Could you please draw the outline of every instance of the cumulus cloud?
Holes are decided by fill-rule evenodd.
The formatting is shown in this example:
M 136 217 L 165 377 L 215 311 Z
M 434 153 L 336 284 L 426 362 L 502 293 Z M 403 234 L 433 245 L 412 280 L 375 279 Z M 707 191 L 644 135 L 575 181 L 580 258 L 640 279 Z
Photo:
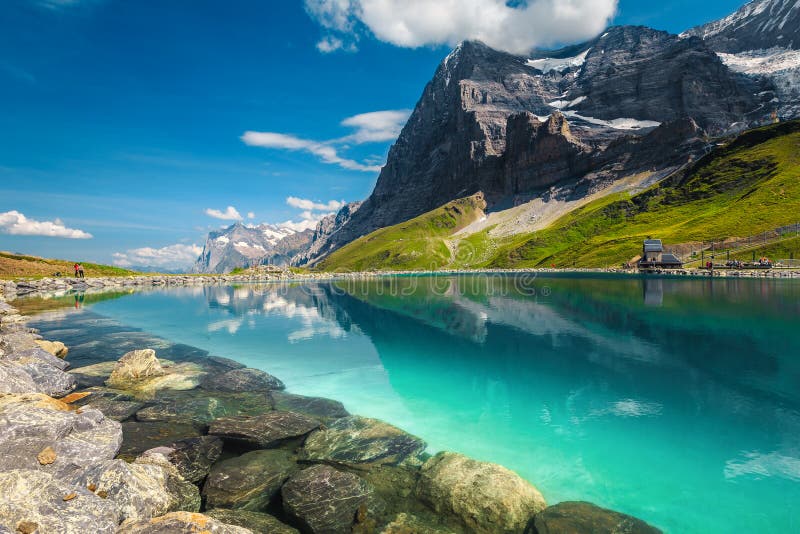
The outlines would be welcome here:
M 370 162 L 365 163 L 342 157 L 338 150 L 349 144 L 360 144 L 391 141 L 396 139 L 410 114 L 410 110 L 386 110 L 356 115 L 345 119 L 341 122 L 342 126 L 355 129 L 352 134 L 336 139 L 325 141 L 310 140 L 283 133 L 248 131 L 241 136 L 241 140 L 249 146 L 256 146 L 264 148 L 306 152 L 312 154 L 327 164 L 334 164 L 349 170 L 368 172 L 380 172 L 381 165 Z
M 320 203 L 309 200 L 291 196 L 286 199 L 286 205 L 303 210 L 321 210 L 330 211 L 337 210 L 344 206 L 344 201 L 331 200 L 326 203 Z
M 13 235 L 40 236 L 55 237 L 73 239 L 89 239 L 93 237 L 91 234 L 78 229 L 67 228 L 59 218 L 52 221 L 39 221 L 27 218 L 24 214 L 14 210 L 3 213 L 0 213 L 0 232 Z
M 232 206 L 228 206 L 225 211 L 209 208 L 206 209 L 205 212 L 208 216 L 218 219 L 223 220 L 242 220 L 243 218 L 236 208 Z
M 616 13 L 618 0 L 530 0 L 512 3 L 504 0 L 359 0 L 305 0 L 305 7 L 309 15 L 321 25 L 325 34 L 316 47 L 323 52 L 354 48 L 362 34 L 370 34 L 382 41 L 402 47 L 414 47 L 445 44 L 454 45 L 463 40 L 479 40 L 494 48 L 522 54 L 536 47 L 581 41 L 595 36 L 604 29 Z
M 195 244 L 188 245 L 184 244 L 176 244 L 158 248 L 146 247 L 128 250 L 123 253 L 113 253 L 113 264 L 122 267 L 139 267 L 159 269 L 184 270 L 191 266 L 202 253 L 203 248 Z
M 248 212 L 247 217 L 249 219 L 255 219 L 256 216 L 254 212 Z

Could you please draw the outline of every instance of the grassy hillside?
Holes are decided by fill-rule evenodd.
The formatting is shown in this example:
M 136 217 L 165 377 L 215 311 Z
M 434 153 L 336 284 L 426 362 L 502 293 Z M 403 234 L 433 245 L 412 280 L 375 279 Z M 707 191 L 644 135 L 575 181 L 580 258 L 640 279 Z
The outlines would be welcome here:
M 547 229 L 505 244 L 488 264 L 495 267 L 573 266 L 598 267 L 618 265 L 636 255 L 641 247 L 641 241 L 648 236 L 658 237 L 671 244 L 745 236 L 796 222 L 800 217 L 800 122 L 796 121 L 749 131 L 703 158 L 690 169 L 658 184 L 633 197 L 623 194 L 606 197 L 585 206 L 563 217 Z
M 470 224 L 482 216 L 485 203 L 481 194 L 453 201 L 437 209 L 400 224 L 378 230 L 356 240 L 331 254 L 318 264 L 317 269 L 328 271 L 357 271 L 379 269 L 402 270 L 423 270 L 443 268 L 451 263 L 456 251 L 448 238 L 454 233 Z
M 61 272 L 63 276 L 74 276 L 74 267 L 75 261 L 50 259 L 0 252 L 0 278 L 39 277 L 51 277 L 57 272 Z M 83 265 L 86 277 L 99 276 L 125 276 L 139 274 L 135 272 L 115 267 L 84 262 Z
M 713 151 L 690 168 L 634 196 L 627 193 L 613 194 L 594 201 L 563 216 L 545 230 L 527 234 L 520 234 L 500 240 L 490 237 L 491 228 L 456 240 L 452 235 L 482 214 L 474 199 L 462 199 L 402 224 L 379 230 L 344 247 L 327 258 L 318 267 L 325 270 L 463 268 L 574 267 L 596 267 L 617 266 L 639 254 L 642 240 L 648 236 L 662 238 L 668 245 L 746 236 L 800 221 L 800 120 L 749 131 Z M 787 251 L 772 250 L 773 256 Z

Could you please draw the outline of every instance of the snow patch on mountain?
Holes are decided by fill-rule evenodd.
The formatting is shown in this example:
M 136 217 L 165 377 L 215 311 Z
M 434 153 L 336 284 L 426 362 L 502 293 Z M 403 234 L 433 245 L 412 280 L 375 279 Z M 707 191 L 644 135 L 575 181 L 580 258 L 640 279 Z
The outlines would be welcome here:
M 586 122 L 587 123 L 619 130 L 639 130 L 647 128 L 654 128 L 660 126 L 660 122 L 645 120 L 639 120 L 631 118 L 620 118 L 608 120 L 600 119 L 581 115 L 574 111 L 563 111 L 564 115 L 570 118 Z
M 773 48 L 768 50 L 756 50 L 744 52 L 736 54 L 718 53 L 718 55 L 725 65 L 737 72 L 748 74 L 771 74 L 788 70 L 800 68 L 800 50 L 790 50 L 779 48 Z
M 532 67 L 545 73 L 553 71 L 562 71 L 571 68 L 581 67 L 585 62 L 590 49 L 588 49 L 577 56 L 565 58 L 551 58 L 531 59 L 527 60 L 526 65 Z

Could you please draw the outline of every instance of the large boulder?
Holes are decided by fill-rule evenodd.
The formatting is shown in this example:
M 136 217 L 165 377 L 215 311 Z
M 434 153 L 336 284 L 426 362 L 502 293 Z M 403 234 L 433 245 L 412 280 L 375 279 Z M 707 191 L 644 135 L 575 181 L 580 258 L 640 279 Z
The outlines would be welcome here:
M 231 392 L 260 391 L 281 390 L 285 388 L 283 382 L 271 375 L 263 371 L 250 368 L 235 369 L 219 374 L 210 375 L 203 383 L 203 387 L 207 389 L 220 391 Z
M 34 391 L 43 393 L 55 397 L 62 397 L 73 391 L 76 387 L 76 381 L 75 377 L 47 363 L 35 362 L 26 362 L 20 366 L 31 378 L 36 385 L 36 389 Z
M 226 524 L 203 514 L 186 512 L 173 512 L 160 517 L 127 522 L 121 526 L 117 532 L 119 534 L 247 534 L 254 534 L 249 530 L 238 526 Z
M 119 521 L 128 520 L 148 519 L 176 510 L 199 511 L 201 502 L 197 487 L 182 479 L 175 468 L 167 464 L 143 463 L 135 462 L 130 464 L 121 460 L 113 460 L 98 463 L 82 470 L 65 475 L 65 480 L 76 486 L 91 489 L 114 505 L 117 512 Z
M 167 446 L 155 448 L 145 452 L 142 456 L 147 457 L 157 454 L 164 455 L 169 461 L 176 468 L 183 478 L 193 483 L 199 482 L 205 478 L 222 453 L 223 443 L 220 438 L 213 436 L 200 436 L 174 442 Z
M 208 476 L 203 489 L 203 495 L 209 508 L 215 507 L 256 511 L 264 511 L 278 494 L 283 484 L 298 468 L 293 456 L 290 452 L 278 449 L 253 451 L 240 456 L 223 461 L 215 465 Z
M 68 405 L 41 394 L 25 395 L 7 395 L 0 398 L 0 450 L 4 451 L 0 456 L 0 470 L 20 468 L 40 469 L 52 472 L 75 466 L 85 467 L 114 457 L 119 450 L 122 440 L 122 431 L 119 423 L 107 419 L 97 410 L 72 411 Z M 51 448 L 55 455 L 53 462 L 43 464 L 37 459 L 40 452 L 47 448 Z
M 33 380 L 31 376 L 19 365 L 15 363 L 6 361 L 0 361 L 0 394 L 13 394 L 36 393 L 41 393 L 40 388 Z
M 209 434 L 219 436 L 226 440 L 244 443 L 250 446 L 260 448 L 269 448 L 278 446 L 288 440 L 302 437 L 319 427 L 319 423 L 309 417 L 291 412 L 281 412 L 275 411 L 256 416 L 241 416 L 221 418 L 212 422 L 209 429 Z
M 112 534 L 117 530 L 118 516 L 114 504 L 94 494 L 84 487 L 72 485 L 48 473 L 34 470 L 17 469 L 0 473 L 0 527 L 6 527 L 8 531 L 19 532 L 35 527 L 35 532 L 51 534 Z
M 346 417 L 350 415 L 341 402 L 330 399 L 318 397 L 312 397 L 287 393 L 280 391 L 272 391 L 271 395 L 276 410 L 293 412 L 303 414 L 327 423 L 340 418 Z
M 176 364 L 172 362 L 159 360 L 152 349 L 145 349 L 132 351 L 125 354 L 115 365 L 105 384 L 109 387 L 126 391 L 133 393 L 137 398 L 148 399 L 153 398 L 159 390 L 188 390 L 196 388 L 200 383 L 205 375 L 203 368 L 197 364 L 189 362 Z M 82 369 L 77 369 L 74 373 L 81 373 Z
M 30 363 L 40 363 L 47 364 L 61 370 L 65 370 L 69 367 L 69 363 L 63 359 L 59 358 L 40 348 L 19 350 L 6 355 L 2 358 L 8 361 L 14 361 L 21 364 Z
M 382 421 L 358 416 L 349 416 L 335 421 L 328 427 L 314 432 L 307 439 L 301 454 L 302 459 L 310 461 L 332 463 L 348 466 L 367 466 L 420 464 L 419 455 L 426 449 L 426 443 L 422 440 Z
M 63 343 L 59 341 L 37 340 L 36 343 L 38 347 L 45 351 L 54 356 L 62 359 L 66 357 L 68 353 L 68 349 Z
M 513 472 L 499 465 L 477 461 L 460 454 L 443 452 L 431 458 L 422 466 L 416 492 L 418 498 L 433 508 L 437 513 L 454 515 L 473 533 L 522 533 L 532 517 L 546 508 L 546 503 L 540 492 L 532 485 Z
M 206 515 L 227 524 L 234 525 L 248 529 L 255 533 L 276 534 L 299 534 L 299 531 L 292 527 L 283 523 L 272 515 L 262 513 L 243 510 L 233 510 L 218 508 L 206 511 Z
M 366 482 L 354 474 L 340 471 L 325 465 L 315 465 L 294 475 L 286 482 L 281 490 L 285 512 L 302 526 L 302 530 L 314 534 L 328 533 L 333 534 L 351 532 L 358 516 L 364 514 L 373 491 Z
M 547 508 L 537 514 L 526 531 L 527 534 L 660 534 L 662 531 L 637 518 L 614 511 L 602 508 L 587 502 L 563 502 Z

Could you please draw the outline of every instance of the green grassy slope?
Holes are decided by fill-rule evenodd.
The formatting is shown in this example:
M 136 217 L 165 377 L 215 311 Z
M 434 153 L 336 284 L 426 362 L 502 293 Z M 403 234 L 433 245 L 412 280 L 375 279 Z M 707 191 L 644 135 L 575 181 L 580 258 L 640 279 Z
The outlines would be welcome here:
M 437 209 L 400 224 L 378 230 L 366 236 L 360 238 L 334 252 L 317 265 L 317 269 L 327 271 L 356 271 L 380 269 L 397 270 L 426 270 L 442 268 L 450 264 L 453 255 L 447 239 L 454 233 L 481 217 L 486 204 L 480 194 L 453 201 Z
M 800 217 L 800 120 L 750 131 L 698 161 L 693 167 L 633 197 L 623 194 L 606 197 L 585 206 L 561 218 L 549 228 L 505 245 L 487 265 L 499 267 L 570 266 L 598 267 L 618 265 L 639 253 L 642 240 L 648 236 L 658 237 L 671 244 L 745 236 L 796 222 Z
M 376 231 L 338 250 L 316 267 L 323 270 L 409 269 L 454 268 L 596 267 L 617 266 L 637 255 L 641 249 L 642 240 L 649 236 L 662 239 L 669 245 L 747 236 L 800 221 L 800 120 L 749 131 L 713 151 L 691 167 L 634 196 L 627 193 L 612 194 L 594 201 L 565 215 L 544 230 L 497 240 L 490 237 L 490 228 L 462 239 L 452 239 L 453 234 L 476 219 L 481 214 L 474 199 L 461 199 L 402 224 Z
M 35 277 L 45 277 L 52 276 L 58 271 L 64 276 L 74 276 L 74 267 L 75 261 L 69 260 L 48 259 L 39 257 L 0 252 L 0 278 Z M 111 266 L 84 262 L 80 264 L 84 267 L 86 277 L 94 277 L 127 276 L 139 274 L 133 271 Z

